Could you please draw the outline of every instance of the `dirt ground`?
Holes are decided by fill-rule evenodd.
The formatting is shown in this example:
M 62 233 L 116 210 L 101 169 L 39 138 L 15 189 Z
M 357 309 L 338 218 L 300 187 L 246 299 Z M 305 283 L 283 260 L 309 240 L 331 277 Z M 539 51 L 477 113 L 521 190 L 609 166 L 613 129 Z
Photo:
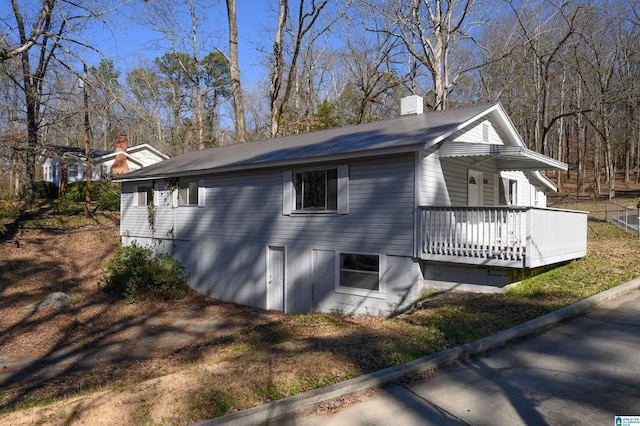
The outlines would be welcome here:
M 438 330 L 378 318 L 339 316 L 285 316 L 280 313 L 224 303 L 190 292 L 183 300 L 167 302 L 148 301 L 132 305 L 116 300 L 99 290 L 104 264 L 119 243 L 118 217 L 97 217 L 89 224 L 70 231 L 59 229 L 54 217 L 48 229 L 16 229 L 0 243 L 0 424 L 19 425 L 61 424 L 98 425 L 162 424 L 185 424 L 222 414 L 231 406 L 242 409 L 372 371 L 404 359 L 394 359 L 396 345 L 415 346 L 417 351 L 426 346 L 435 351 L 447 348 L 449 343 Z M 72 309 L 35 311 L 29 308 L 55 290 L 70 295 L 73 305 Z M 619 256 L 619 249 L 604 241 L 589 248 L 613 257 Z M 105 357 L 108 348 L 116 348 L 130 357 L 120 360 Z M 230 401 L 236 395 L 259 395 L 248 399 Z M 70 362 L 49 363 L 61 357 L 68 356 Z M 562 208 L 576 208 L 567 197 Z M 24 366 L 8 361 L 29 358 Z M 453 310 L 457 310 L 456 301 L 447 299 Z M 597 203 L 593 210 L 602 210 L 602 203 Z
M 82 394 L 84 389 L 94 389 L 113 384 L 120 385 L 134 376 L 136 381 L 152 378 L 115 391 L 106 390 L 32 409 L 0 414 L 0 424 L 135 424 L 141 422 L 140 412 L 153 413 L 154 418 L 172 418 L 189 399 L 188 394 L 198 380 L 197 371 L 177 372 L 183 364 L 199 360 L 215 352 L 215 339 L 224 334 L 220 329 L 234 332 L 243 327 L 259 325 L 276 319 L 281 314 L 218 302 L 190 291 L 183 300 L 168 302 L 148 302 L 129 304 L 117 300 L 98 290 L 104 264 L 118 245 L 119 231 L 118 224 L 108 220 L 99 220 L 95 224 L 71 231 L 45 230 L 21 230 L 0 245 L 0 404 L 6 408 L 26 398 L 45 400 L 67 394 Z M 60 310 L 51 308 L 35 311 L 30 307 L 42 301 L 47 294 L 54 291 L 66 293 L 71 297 L 73 308 Z M 100 358 L 108 347 L 130 357 L 121 362 Z M 79 360 L 95 360 L 86 368 L 77 368 Z M 140 346 L 140 339 L 146 339 L 159 344 Z M 19 359 L 27 359 L 31 365 L 21 367 Z M 129 353 L 131 348 L 140 350 L 138 354 Z M 154 407 L 145 410 L 146 401 Z M 224 368 L 221 364 L 207 369 Z M 73 358 L 69 353 L 82 354 Z

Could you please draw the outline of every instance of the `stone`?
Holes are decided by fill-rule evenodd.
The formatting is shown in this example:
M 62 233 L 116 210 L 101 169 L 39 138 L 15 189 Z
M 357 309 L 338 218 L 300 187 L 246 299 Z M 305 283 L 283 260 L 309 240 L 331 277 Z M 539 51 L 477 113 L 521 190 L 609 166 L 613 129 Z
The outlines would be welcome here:
M 71 299 L 66 293 L 60 292 L 52 292 L 47 295 L 42 302 L 29 306 L 30 309 L 36 311 L 46 308 L 67 308 L 72 307 Z

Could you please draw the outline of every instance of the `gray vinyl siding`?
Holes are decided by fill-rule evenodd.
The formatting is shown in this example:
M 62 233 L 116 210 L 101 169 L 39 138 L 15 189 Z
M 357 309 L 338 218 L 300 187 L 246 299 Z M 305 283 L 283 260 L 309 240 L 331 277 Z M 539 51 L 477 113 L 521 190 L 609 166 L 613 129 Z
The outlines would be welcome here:
M 384 252 L 392 254 L 411 255 L 413 247 L 413 167 L 412 156 L 390 160 L 354 163 L 349 166 L 349 215 L 323 214 L 300 214 L 282 215 L 282 169 L 259 173 L 249 173 L 212 176 L 205 179 L 206 203 L 205 208 L 181 207 L 173 209 L 175 216 L 175 237 L 179 240 L 198 240 L 205 239 L 229 243 L 235 242 L 307 247 L 361 251 Z
M 488 143 L 494 144 L 503 144 L 502 140 L 492 124 L 489 120 L 481 119 L 472 124 L 471 127 L 466 127 L 462 130 L 452 135 L 450 138 L 455 141 L 474 143 L 487 143 L 487 141 L 484 141 L 482 135 L 483 132 L 482 127 L 485 122 L 488 126 L 488 130 L 489 138 Z
M 134 199 L 137 195 L 137 191 L 138 184 L 134 183 L 123 183 L 121 193 L 121 233 L 129 235 L 133 237 L 152 237 L 152 229 L 149 225 L 148 218 L 148 211 L 147 206 L 135 206 Z M 146 184 L 140 183 L 141 186 Z
M 451 198 L 445 180 L 440 160 L 435 147 L 420 153 L 420 183 L 419 206 L 451 206 Z
M 154 233 L 149 230 L 147 208 L 132 207 L 134 185 L 127 184 L 123 196 L 122 234 L 148 242 L 153 233 L 166 248 L 168 239 L 173 241 L 174 256 L 190 271 L 190 285 L 197 291 L 215 298 L 265 308 L 266 302 L 267 246 L 286 247 L 285 306 L 286 312 L 309 312 L 312 308 L 312 250 L 376 253 L 412 257 L 414 249 L 414 219 L 415 155 L 407 155 L 349 162 L 349 213 L 345 215 L 333 214 L 283 214 L 283 174 L 288 168 L 214 175 L 204 177 L 205 203 L 204 207 L 188 206 L 173 207 L 170 190 L 158 190 Z M 341 165 L 331 163 L 326 168 Z
M 447 159 L 440 159 L 447 190 L 448 189 L 452 206 L 466 206 L 468 203 L 468 191 L 467 178 L 469 169 L 477 170 L 483 172 L 483 189 L 483 205 L 490 206 L 494 204 L 494 174 L 497 173 L 496 169 L 489 166 L 488 163 L 479 165 L 474 164 L 473 160 L 460 158 L 445 158 Z
M 325 312 L 335 312 L 347 314 L 361 314 L 377 316 L 387 316 L 409 309 L 418 298 L 419 292 L 422 287 L 422 275 L 419 264 L 409 257 L 385 256 L 384 262 L 386 266 L 381 279 L 384 283 L 385 292 L 378 297 L 369 297 L 343 293 L 334 291 L 336 285 L 335 271 L 338 251 L 313 250 L 313 266 L 312 281 L 314 310 Z

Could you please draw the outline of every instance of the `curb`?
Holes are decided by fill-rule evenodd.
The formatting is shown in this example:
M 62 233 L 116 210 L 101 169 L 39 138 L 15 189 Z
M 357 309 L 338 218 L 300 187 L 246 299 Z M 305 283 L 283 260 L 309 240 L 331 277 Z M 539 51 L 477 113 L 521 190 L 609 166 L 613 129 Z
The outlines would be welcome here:
M 262 425 L 273 423 L 288 417 L 316 409 L 323 404 L 341 397 L 361 393 L 388 385 L 403 379 L 456 363 L 469 357 L 494 350 L 514 341 L 548 329 L 562 322 L 584 314 L 600 304 L 615 299 L 640 287 L 640 277 L 568 306 L 493 335 L 403 364 L 360 376 L 356 378 L 296 395 L 256 407 L 197 423 L 196 426 L 227 425 L 231 426 Z

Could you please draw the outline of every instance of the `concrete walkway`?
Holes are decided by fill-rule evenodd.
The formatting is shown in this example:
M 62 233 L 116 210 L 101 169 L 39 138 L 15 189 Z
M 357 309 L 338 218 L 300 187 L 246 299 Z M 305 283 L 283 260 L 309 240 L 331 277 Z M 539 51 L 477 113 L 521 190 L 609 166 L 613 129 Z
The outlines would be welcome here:
M 568 307 L 485 339 L 406 364 L 252 409 L 204 422 L 200 425 L 221 424 L 235 425 L 266 424 L 311 426 L 342 425 L 445 425 L 449 424 L 492 425 L 584 424 L 593 425 L 614 425 L 614 415 L 640 415 L 640 278 L 618 287 L 604 292 Z M 382 388 L 379 392 L 334 414 L 326 415 L 313 414 L 314 409 L 330 400 L 377 387 Z M 389 385 L 417 373 L 434 370 L 438 372 L 431 380 Z

